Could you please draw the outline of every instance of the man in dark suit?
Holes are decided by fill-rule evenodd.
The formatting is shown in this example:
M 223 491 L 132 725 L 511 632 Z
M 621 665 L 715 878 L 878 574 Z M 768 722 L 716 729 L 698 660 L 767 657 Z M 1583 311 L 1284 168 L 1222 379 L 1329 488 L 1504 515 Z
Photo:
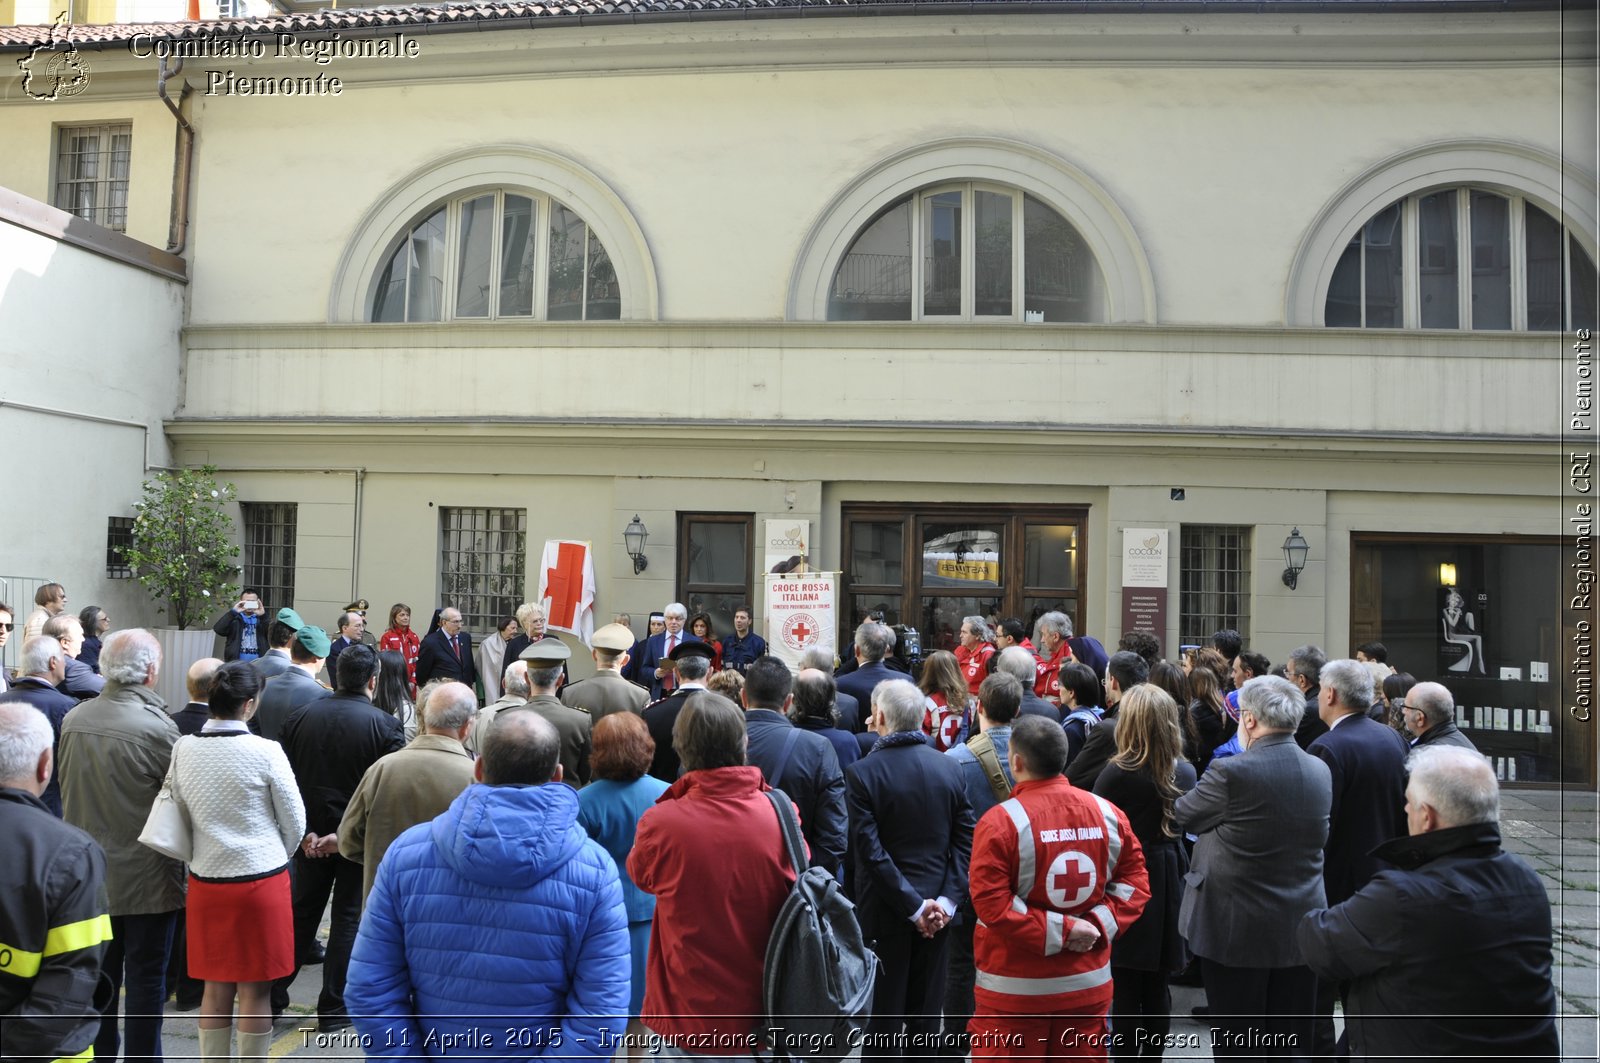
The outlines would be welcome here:
M 1305 711 L 1295 737 L 1296 743 L 1308 751 L 1312 743 L 1327 732 L 1327 726 L 1321 717 L 1320 701 L 1321 697 L 1321 670 L 1327 659 L 1325 653 L 1316 645 L 1304 645 L 1290 652 L 1285 664 L 1286 677 L 1302 691 L 1305 699 Z
M 20 660 L 21 676 L 6 690 L 0 693 L 0 703 L 19 702 L 31 705 L 49 720 L 53 734 L 52 757 L 58 751 L 62 721 L 78 704 L 77 699 L 57 689 L 57 685 L 65 678 L 67 656 L 59 640 L 49 636 L 37 636 L 25 642 Z M 58 773 L 53 773 L 39 798 L 57 818 L 63 816 Z
M 1407 743 L 1391 728 L 1368 717 L 1373 691 L 1371 674 L 1364 665 L 1353 660 L 1333 660 L 1320 666 L 1319 713 L 1328 730 L 1311 743 L 1308 752 L 1322 760 L 1330 770 L 1332 789 L 1329 832 L 1324 851 L 1324 882 L 1328 908 L 1343 903 L 1389 864 L 1372 855 L 1374 848 L 1407 834 L 1405 804 Z M 1319 979 L 1312 1048 L 1315 1054 L 1325 1058 L 1336 1053 L 1332 1016 L 1334 998 L 1341 993 L 1337 982 Z M 1347 1055 L 1341 1044 L 1337 1055 Z
M 1086 790 L 1093 790 L 1096 779 L 1117 749 L 1115 736 L 1118 706 L 1122 695 L 1126 690 L 1147 680 L 1149 672 L 1147 663 L 1139 654 L 1131 651 L 1118 651 L 1109 658 L 1106 668 L 1106 708 L 1098 724 L 1087 736 L 1081 748 L 1068 766 L 1067 776 L 1074 786 Z
M 810 852 L 812 866 L 822 867 L 831 874 L 836 873 L 846 853 L 847 835 L 843 776 L 835 750 L 827 737 L 797 728 L 786 715 L 793 702 L 793 680 L 786 665 L 776 657 L 762 655 L 749 664 L 745 671 L 746 682 L 740 694 L 745 711 L 747 734 L 747 763 L 760 767 L 767 784 L 788 794 L 799 811 L 802 832 Z
M 282 674 L 267 681 L 257 698 L 257 710 L 248 723 L 251 730 L 263 737 L 280 741 L 283 725 L 291 715 L 310 702 L 326 696 L 328 691 L 314 678 L 321 670 L 331 643 L 322 628 L 307 625 L 299 629 L 289 647 L 291 667 Z
M 678 716 L 693 692 L 705 689 L 713 651 L 707 644 L 697 641 L 684 641 L 675 646 L 670 660 L 677 683 L 672 693 L 646 706 L 642 715 L 656 747 L 649 774 L 670 784 L 678 779 L 681 767 L 679 756 L 673 744 L 673 730 Z
M 943 1055 L 933 1034 L 939 1029 L 946 979 L 950 936 L 946 928 L 964 896 L 975 821 L 957 762 L 933 750 L 921 730 L 925 699 L 915 685 L 901 677 L 874 687 L 871 725 L 882 743 L 872 754 L 850 766 L 846 781 L 855 892 L 861 926 L 883 965 L 878 977 L 864 1056 Z M 895 1047 L 903 1025 L 910 1049 Z
M 318 924 L 332 894 L 331 924 L 318 1003 L 318 1030 L 326 1032 L 350 1026 L 342 994 L 361 913 L 364 868 L 339 854 L 337 831 L 348 805 L 368 768 L 384 755 L 404 748 L 404 733 L 400 721 L 372 705 L 380 668 L 377 651 L 358 642 L 341 653 L 335 693 L 297 710 L 283 726 L 281 740 L 298 783 L 306 814 L 306 837 L 293 859 L 293 905 L 296 957 L 303 964 L 312 958 Z M 295 976 L 291 975 L 277 983 L 285 991 Z
M 337 676 L 337 661 L 340 654 L 351 645 L 362 644 L 365 627 L 365 615 L 358 611 L 348 610 L 340 615 L 337 626 L 339 634 L 332 641 L 326 664 L 331 681 Z
M 447 606 L 440 613 L 440 626 L 421 641 L 416 670 L 416 683 L 418 688 L 435 679 L 460 682 L 469 687 L 474 686 L 477 677 L 470 635 L 462 631 L 463 618 L 459 609 Z
M 186 688 L 189 702 L 172 715 L 181 735 L 197 734 L 210 717 L 209 698 L 217 670 L 225 663 L 217 658 L 202 658 L 191 665 L 186 674 Z
M 854 641 L 854 653 L 858 667 L 847 673 L 836 673 L 839 693 L 851 696 L 863 707 L 871 706 L 873 692 L 880 683 L 892 679 L 905 679 L 904 675 L 889 668 L 884 662 L 895 643 L 894 633 L 885 625 L 868 620 L 857 629 Z M 863 731 L 868 713 L 863 712 L 861 718 L 851 724 L 841 719 L 841 728 L 859 733 Z
M 1300 749 L 1293 739 L 1305 703 L 1301 692 L 1286 680 L 1268 676 L 1250 679 L 1241 690 L 1239 732 L 1244 753 L 1212 762 L 1193 790 L 1177 799 L 1173 812 L 1177 827 L 1198 836 L 1179 916 L 1179 929 L 1200 961 L 1209 1004 L 1214 1056 L 1219 1059 L 1285 1055 L 1291 1046 L 1309 1046 L 1316 982 L 1296 942 L 1295 931 L 1304 914 L 1324 907 L 1323 860 L 1332 790 L 1328 766 Z
M 663 610 L 664 630 L 658 634 L 649 636 L 643 643 L 634 677 L 635 681 L 649 686 L 652 700 L 660 699 L 672 693 L 679 684 L 679 680 L 668 663 L 677 647 L 683 644 L 688 637 L 682 633 L 688 617 L 686 607 L 680 603 L 671 603 Z
M 267 636 L 270 649 L 263 655 L 250 663 L 264 685 L 266 680 L 285 673 L 293 665 L 289 647 L 297 631 L 304 626 L 304 622 L 292 608 L 284 607 L 279 610 L 269 627 Z

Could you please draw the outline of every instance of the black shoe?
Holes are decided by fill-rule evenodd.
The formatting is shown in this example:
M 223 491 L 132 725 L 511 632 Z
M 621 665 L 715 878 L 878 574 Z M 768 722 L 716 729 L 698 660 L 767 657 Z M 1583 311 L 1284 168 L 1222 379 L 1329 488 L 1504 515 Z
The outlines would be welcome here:
M 346 1016 L 330 1016 L 319 1018 L 317 1025 L 318 1033 L 329 1033 L 348 1028 L 352 1026 L 351 1020 Z
M 191 994 L 183 992 L 178 992 L 174 1005 L 177 1011 L 184 1012 L 196 1010 L 203 1004 L 203 994 Z
M 313 942 L 312 946 L 303 960 L 300 966 L 306 966 L 322 964 L 324 962 L 326 953 L 325 947 L 319 942 Z
M 1191 1016 L 1198 1019 L 1209 1018 L 1211 1013 L 1209 1007 L 1205 1005 L 1196 1006 L 1191 1009 Z

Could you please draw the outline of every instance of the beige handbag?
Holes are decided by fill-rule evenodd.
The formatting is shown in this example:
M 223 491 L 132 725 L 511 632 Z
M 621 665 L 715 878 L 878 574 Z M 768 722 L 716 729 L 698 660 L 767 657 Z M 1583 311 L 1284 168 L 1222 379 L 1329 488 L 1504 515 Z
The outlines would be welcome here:
M 178 752 L 183 743 L 181 739 L 174 747 L 172 761 L 161 788 L 155 799 L 144 827 L 138 838 L 140 843 L 168 857 L 187 863 L 192 859 L 193 849 L 192 826 L 187 812 L 174 795 L 174 776 Z

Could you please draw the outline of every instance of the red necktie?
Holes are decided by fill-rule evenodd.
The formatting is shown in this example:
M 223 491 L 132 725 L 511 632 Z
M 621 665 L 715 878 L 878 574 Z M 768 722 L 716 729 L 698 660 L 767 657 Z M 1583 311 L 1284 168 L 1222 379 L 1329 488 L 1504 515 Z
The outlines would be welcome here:
M 676 688 L 676 674 L 674 670 L 663 677 L 662 686 L 664 692 L 669 693 Z M 669 632 L 666 650 L 666 659 L 670 661 L 670 655 L 677 643 L 676 635 Z
M 453 636 L 450 641 L 451 641 L 452 651 L 459 664 L 461 660 L 461 653 L 458 638 Z

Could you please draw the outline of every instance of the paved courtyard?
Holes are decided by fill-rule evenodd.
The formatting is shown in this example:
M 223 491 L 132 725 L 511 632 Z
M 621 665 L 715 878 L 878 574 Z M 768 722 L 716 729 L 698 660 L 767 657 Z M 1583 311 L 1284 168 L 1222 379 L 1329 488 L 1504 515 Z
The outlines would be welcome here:
M 1502 832 L 1507 848 L 1530 861 L 1550 892 L 1555 930 L 1555 972 L 1564 1060 L 1596 1060 L 1600 1010 L 1600 834 L 1595 793 L 1521 790 L 1502 795 Z M 353 1034 L 317 1035 L 314 1004 L 320 987 L 321 967 L 306 968 L 293 988 L 291 1009 L 279 1020 L 272 1058 L 362 1058 Z M 1210 1058 L 1208 1027 L 1189 1015 L 1192 1008 L 1205 1002 L 1202 989 L 1179 986 L 1173 989 L 1175 1020 L 1172 1029 L 1175 1046 L 1166 1053 L 1169 1058 Z M 169 1011 L 165 1029 L 167 1059 L 199 1058 L 194 1012 Z

